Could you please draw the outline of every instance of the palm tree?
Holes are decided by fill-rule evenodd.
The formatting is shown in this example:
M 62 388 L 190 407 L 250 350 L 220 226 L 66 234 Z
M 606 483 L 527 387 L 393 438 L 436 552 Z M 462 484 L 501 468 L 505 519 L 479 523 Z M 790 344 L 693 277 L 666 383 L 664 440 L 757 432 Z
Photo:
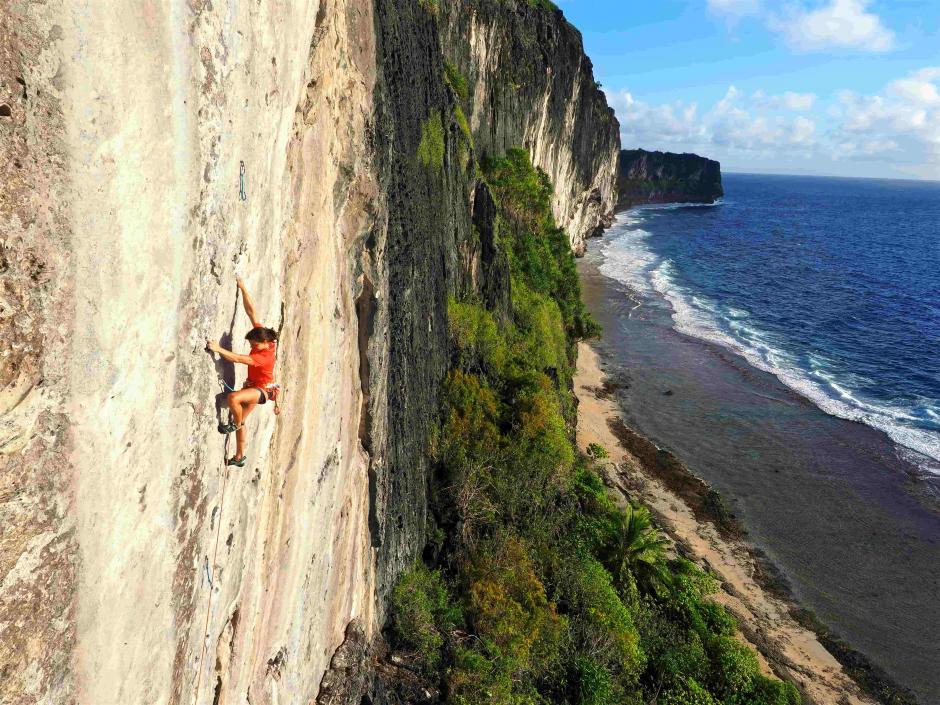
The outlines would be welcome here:
M 621 594 L 629 590 L 631 580 L 635 580 L 637 586 L 648 592 L 656 592 L 658 587 L 667 581 L 668 571 L 666 567 L 665 550 L 668 542 L 652 524 L 650 512 L 645 506 L 630 504 L 625 510 L 618 513 L 614 539 L 608 548 L 608 567 Z

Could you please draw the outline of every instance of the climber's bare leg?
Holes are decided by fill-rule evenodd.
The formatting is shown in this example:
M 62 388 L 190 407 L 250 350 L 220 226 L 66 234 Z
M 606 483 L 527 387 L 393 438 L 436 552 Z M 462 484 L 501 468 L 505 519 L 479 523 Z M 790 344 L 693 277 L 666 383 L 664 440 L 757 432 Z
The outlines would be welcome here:
M 237 429 L 236 434 L 236 452 L 234 457 L 239 459 L 244 457 L 246 433 L 244 426 L 245 419 L 259 402 L 259 390 L 255 388 L 247 388 L 230 393 L 228 397 L 228 405 L 232 414 L 233 422 Z

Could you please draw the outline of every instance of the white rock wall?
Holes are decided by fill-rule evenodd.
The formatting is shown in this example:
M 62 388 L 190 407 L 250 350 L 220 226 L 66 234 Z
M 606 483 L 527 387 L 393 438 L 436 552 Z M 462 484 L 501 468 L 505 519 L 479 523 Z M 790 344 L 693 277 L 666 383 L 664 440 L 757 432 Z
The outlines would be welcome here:
M 23 72 L 33 95 L 54 96 L 53 114 L 39 98 L 23 100 L 6 129 L 29 136 L 51 125 L 60 176 L 46 190 L 62 199 L 43 211 L 50 222 L 45 233 L 20 216 L 4 236 L 22 253 L 38 252 L 46 267 L 33 330 L 42 331 L 18 377 L 4 388 L 0 470 L 27 478 L 0 497 L 4 537 L 0 545 L 0 657 L 3 703 L 253 703 L 309 703 L 350 619 L 374 629 L 373 556 L 368 533 L 368 461 L 357 436 L 361 399 L 355 299 L 359 286 L 354 267 L 362 235 L 371 225 L 375 190 L 365 132 L 372 105 L 375 62 L 370 1 L 78 0 L 40 5 L 12 0 L 0 19 L 19 24 L 13 38 L 23 43 Z M 206 338 L 232 333 L 236 350 L 248 351 L 243 336 L 250 326 L 235 296 L 234 273 L 242 274 L 266 323 L 283 329 L 276 374 L 285 391 L 281 417 L 260 406 L 249 419 L 248 466 L 226 469 L 222 461 L 235 447 L 217 433 L 218 368 L 203 349 Z M 21 320 L 29 314 L 26 294 L 9 302 L 0 315 Z M 247 201 L 239 200 L 239 161 L 247 166 Z M 32 617 L 52 599 L 58 611 L 40 622 Z M 60 566 L 51 571 L 50 545 L 57 547 Z M 23 179 L 43 185 L 38 167 Z M 49 521 L 32 521 L 43 506 Z M 12 336 L 0 348 L 7 357 Z
M 620 139 L 615 128 L 607 147 L 594 154 L 576 154 L 576 150 L 586 148 L 577 131 L 585 126 L 577 124 L 578 112 L 582 107 L 582 90 L 586 84 L 594 85 L 593 70 L 579 48 L 578 63 L 573 69 L 574 79 L 561 99 L 566 106 L 563 124 L 559 125 L 551 111 L 550 104 L 555 97 L 549 89 L 541 95 L 539 103 L 513 106 L 524 114 L 522 133 L 511 146 L 525 146 L 530 152 L 533 163 L 547 173 L 554 187 L 552 208 L 557 224 L 567 231 L 573 251 L 579 256 L 584 253 L 586 238 L 594 234 L 597 229 L 610 224 L 617 199 L 616 178 Z M 485 19 L 471 11 L 469 15 L 469 30 L 466 37 L 476 78 L 473 87 L 473 111 L 469 118 L 473 133 L 499 132 L 499 126 L 492 124 L 492 106 L 496 95 L 506 82 L 503 53 L 507 51 L 506 43 L 514 40 L 501 23 Z M 577 164 L 585 159 L 593 161 L 595 168 L 588 182 L 578 172 Z M 520 76 L 520 80 L 537 78 Z M 599 136 L 598 143 L 605 139 Z
M 390 335 L 409 336 L 409 316 L 424 317 L 427 311 L 403 311 L 397 333 L 390 332 L 386 204 L 372 150 L 377 66 L 371 0 L 8 0 L 0 5 L 0 107 L 0 169 L 0 593 L 0 704 L 310 704 L 350 621 L 357 620 L 369 639 L 384 607 L 376 602 L 376 556 L 369 527 L 369 459 L 358 436 L 368 427 L 381 472 L 386 444 L 413 429 L 389 428 L 386 403 L 409 404 L 400 389 L 389 392 Z M 215 430 L 225 415 L 219 375 L 238 387 L 244 378 L 203 351 L 206 338 L 222 338 L 244 353 L 249 323 L 236 296 L 235 273 L 242 274 L 266 323 L 283 328 L 276 375 L 284 390 L 281 416 L 262 406 L 249 418 L 248 463 L 242 470 L 223 466 L 235 447 Z M 522 139 L 556 185 L 555 213 L 577 249 L 612 207 L 615 154 L 586 156 L 600 164 L 590 185 L 575 177 L 575 113 L 557 130 L 545 110 L 525 103 L 513 107 L 526 126 Z M 473 57 L 484 93 L 498 39 L 491 26 L 474 28 Z M 356 305 L 367 275 L 377 298 L 373 338 L 360 340 Z M 373 403 L 369 424 L 362 424 L 361 369 L 369 370 Z M 397 25 L 392 11 L 387 38 L 409 44 L 417 27 Z M 591 73 L 579 65 L 571 102 Z M 239 164 L 245 163 L 247 200 L 239 199 Z M 385 507 L 386 511 L 422 515 L 424 507 Z M 368 349 L 370 365 L 360 367 L 360 349 Z

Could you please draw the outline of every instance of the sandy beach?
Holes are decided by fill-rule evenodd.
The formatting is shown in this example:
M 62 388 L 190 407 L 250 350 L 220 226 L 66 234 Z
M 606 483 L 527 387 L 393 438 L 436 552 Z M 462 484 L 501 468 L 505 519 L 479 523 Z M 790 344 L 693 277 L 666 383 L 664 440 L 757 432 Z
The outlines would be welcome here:
M 876 705 L 845 672 L 842 666 L 824 647 L 814 633 L 797 622 L 790 614 L 791 605 L 762 587 L 758 578 L 761 568 L 751 549 L 720 524 L 702 517 L 701 508 L 695 506 L 696 491 L 676 490 L 676 484 L 664 481 L 662 473 L 641 460 L 635 452 L 638 445 L 630 440 L 636 435 L 624 423 L 615 400 L 608 390 L 598 354 L 588 344 L 581 344 L 574 384 L 579 403 L 577 441 L 583 451 L 591 443 L 601 444 L 611 455 L 604 468 L 605 479 L 612 490 L 622 498 L 640 500 L 650 508 L 660 526 L 676 544 L 677 550 L 717 576 L 723 588 L 715 597 L 737 617 L 741 631 L 741 638 L 755 647 L 761 655 L 763 669 L 795 682 L 807 701 L 819 705 Z

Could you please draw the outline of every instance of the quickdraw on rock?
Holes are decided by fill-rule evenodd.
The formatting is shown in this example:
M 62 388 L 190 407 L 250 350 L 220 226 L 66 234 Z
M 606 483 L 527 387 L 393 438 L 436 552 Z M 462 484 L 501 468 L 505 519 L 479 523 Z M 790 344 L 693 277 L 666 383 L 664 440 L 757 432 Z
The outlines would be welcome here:
M 240 161 L 239 184 L 239 197 L 241 201 L 247 201 L 246 182 L 246 169 L 244 161 Z

